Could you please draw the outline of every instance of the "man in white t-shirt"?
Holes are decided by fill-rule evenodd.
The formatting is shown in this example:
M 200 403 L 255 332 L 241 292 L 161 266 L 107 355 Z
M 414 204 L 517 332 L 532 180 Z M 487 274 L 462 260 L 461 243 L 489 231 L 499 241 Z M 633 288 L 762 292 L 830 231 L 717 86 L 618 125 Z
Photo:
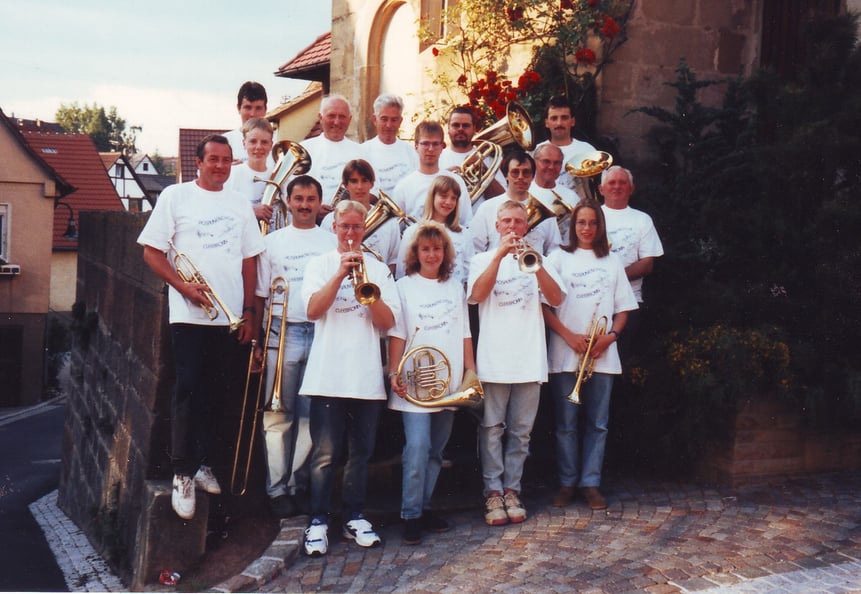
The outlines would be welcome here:
M 643 303 L 642 290 L 643 278 L 652 273 L 655 259 L 663 255 L 663 247 L 652 220 L 648 214 L 630 207 L 629 202 L 634 190 L 633 174 L 628 170 L 619 166 L 612 166 L 603 172 L 599 189 L 604 199 L 602 210 L 604 214 L 612 253 L 616 254 L 622 262 L 640 308 L 629 313 L 624 340 L 620 340 L 620 349 L 623 362 L 630 351 L 632 341 L 640 322 Z
M 307 265 L 302 288 L 302 298 L 308 318 L 315 321 L 315 335 L 300 393 L 310 397 L 310 427 L 313 445 L 311 457 L 311 522 L 305 533 L 304 550 L 310 556 L 325 555 L 328 549 L 328 526 L 335 480 L 335 463 L 346 436 L 347 452 L 342 487 L 343 536 L 363 547 L 377 546 L 381 541 L 364 514 L 368 475 L 368 461 L 374 449 L 378 419 L 387 399 L 383 378 L 380 337 L 392 327 L 400 310 L 399 298 L 389 267 L 372 257 L 365 257 L 359 249 L 364 232 L 367 209 L 355 200 L 341 200 L 334 209 L 337 248 L 314 258 Z M 377 298 L 359 298 L 359 283 L 362 277 L 356 267 L 362 262 L 367 282 L 376 286 Z
M 539 146 L 535 151 L 534 158 L 536 166 L 536 173 L 529 190 L 530 193 L 557 212 L 557 223 L 560 235 L 560 244 L 564 245 L 568 243 L 570 227 L 570 215 L 559 216 L 554 204 L 560 201 L 572 209 L 579 202 L 580 198 L 574 191 L 557 183 L 558 178 L 563 165 L 563 155 L 561 149 L 550 143 Z M 564 210 L 565 206 L 559 204 L 558 208 Z
M 562 97 L 554 97 L 549 101 L 544 113 L 544 124 L 550 133 L 550 139 L 539 144 L 553 144 L 562 150 L 564 163 L 567 163 L 576 156 L 596 150 L 594 146 L 587 142 L 576 139 L 571 134 L 576 122 L 572 109 L 566 98 Z M 577 180 L 563 169 L 560 173 L 558 183 L 575 191 L 583 198 L 588 197 L 582 185 L 586 180 Z
M 474 111 L 468 106 L 456 106 L 449 115 L 448 124 L 449 145 L 444 148 L 440 156 L 439 165 L 442 169 L 450 170 L 462 175 L 460 168 L 467 157 L 475 152 L 476 147 L 472 140 L 476 132 L 476 120 Z M 472 202 L 473 213 L 486 198 L 503 194 L 506 189 L 504 176 L 497 170 L 495 176 L 483 193 Z M 489 165 L 489 159 L 485 159 L 485 166 Z
M 264 450 L 267 462 L 266 490 L 273 513 L 278 517 L 290 517 L 308 507 L 309 482 L 308 459 L 311 447 L 309 424 L 309 399 L 298 394 L 302 382 L 314 334 L 314 324 L 307 317 L 301 296 L 302 284 L 307 263 L 312 258 L 335 248 L 336 237 L 316 225 L 316 219 L 321 203 L 321 190 L 319 182 L 307 174 L 292 178 L 286 189 L 286 201 L 291 214 L 291 224 L 267 235 L 264 240 L 267 248 L 258 261 L 256 297 L 257 314 L 268 311 L 269 316 L 262 316 L 264 327 L 269 317 L 271 330 L 268 337 L 264 336 L 259 344 L 266 345 L 266 388 L 267 400 L 263 415 Z M 279 342 L 283 345 L 283 359 L 278 407 L 272 407 Z M 271 295 L 274 280 L 280 277 L 286 284 L 287 312 L 282 309 L 284 294 Z M 280 340 L 282 321 L 286 314 L 286 329 L 284 340 Z
M 488 251 L 497 246 L 500 238 L 497 228 L 498 211 L 501 205 L 510 199 L 526 206 L 531 196 L 529 191 L 534 177 L 535 165 L 534 159 L 524 151 L 517 149 L 508 153 L 504 159 L 501 168 L 508 182 L 507 192 L 484 202 L 476 212 L 470 228 L 476 253 Z M 536 250 L 545 255 L 560 245 L 561 239 L 555 217 L 551 216 L 537 224 L 525 234 L 524 240 Z M 552 203 L 542 203 L 550 210 Z
M 471 263 L 467 288 L 470 303 L 477 303 L 481 330 L 477 348 L 476 367 L 485 392 L 483 417 L 479 431 L 479 441 L 485 501 L 485 522 L 491 526 L 522 522 L 526 519 L 526 512 L 519 498 L 524 463 L 528 454 L 530 437 L 539 402 L 540 384 L 547 381 L 547 355 L 541 299 L 552 306 L 559 306 L 565 293 L 554 270 L 543 266 L 533 273 L 523 272 L 513 256 L 518 241 L 527 232 L 527 212 L 521 201 L 505 201 L 498 211 L 496 226 L 500 239 L 495 249 L 475 255 Z
M 461 200 L 468 196 L 468 191 L 461 177 L 454 173 L 440 168 L 439 161 L 441 152 L 445 146 L 443 128 L 438 122 L 425 120 L 418 124 L 415 131 L 415 149 L 418 155 L 419 165 L 417 170 L 411 173 L 398 182 L 391 196 L 403 211 L 417 220 L 421 219 L 428 192 L 435 178 L 440 175 L 445 175 L 456 180 L 461 188 Z M 468 227 L 472 217 L 472 210 L 468 208 L 459 208 L 459 221 L 462 227 Z
M 307 150 L 311 159 L 311 168 L 307 173 L 319 181 L 323 190 L 323 207 L 321 211 L 323 215 L 331 211 L 331 203 L 339 187 L 344 166 L 351 160 L 362 158 L 363 151 L 358 143 L 345 137 L 352 119 L 350 104 L 343 95 L 332 94 L 323 98 L 318 117 L 323 134 L 302 141 L 301 145 Z
M 241 382 L 248 355 L 243 347 L 252 340 L 257 256 L 263 251 L 264 245 L 250 203 L 242 196 L 223 187 L 230 174 L 233 158 L 227 139 L 220 135 L 209 135 L 198 145 L 196 162 L 199 174 L 195 181 L 169 186 L 161 195 L 137 241 L 144 247 L 144 261 L 158 277 L 168 284 L 169 319 L 176 375 L 176 382 L 171 404 L 171 459 L 174 472 L 172 499 L 172 508 L 183 519 L 193 519 L 196 505 L 195 488 L 217 495 L 222 491 L 210 467 L 219 414 L 223 408 L 240 399 Z M 179 265 L 173 259 L 181 253 L 184 257 Z
M 236 129 L 228 131 L 223 135 L 227 138 L 233 152 L 234 164 L 244 163 L 248 158 L 247 151 L 243 144 L 242 126 L 251 118 L 263 118 L 266 114 L 268 97 L 265 88 L 259 82 L 247 81 L 241 85 L 237 95 L 237 110 L 241 119 L 241 125 Z M 270 153 L 267 159 L 267 168 L 271 169 L 274 165 L 274 161 Z
M 372 120 L 378 135 L 362 143 L 361 147 L 364 152 L 364 157 L 372 166 L 376 174 L 375 193 L 380 190 L 390 196 L 399 180 L 418 168 L 418 158 L 412 144 L 397 137 L 403 120 L 403 100 L 395 95 L 386 94 L 378 96 L 374 103 L 374 112 Z

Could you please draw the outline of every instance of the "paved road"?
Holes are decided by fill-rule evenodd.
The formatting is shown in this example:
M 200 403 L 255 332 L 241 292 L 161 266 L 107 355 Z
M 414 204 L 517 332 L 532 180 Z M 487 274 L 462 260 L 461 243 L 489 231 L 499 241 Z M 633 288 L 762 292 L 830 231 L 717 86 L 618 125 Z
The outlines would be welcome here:
M 861 473 L 790 479 L 774 485 L 734 489 L 681 483 L 626 479 L 611 480 L 605 490 L 610 505 L 607 511 L 593 513 L 581 502 L 561 510 L 549 506 L 549 491 L 523 497 L 532 516 L 524 524 L 490 528 L 483 523 L 478 508 L 449 515 L 456 528 L 446 534 L 429 536 L 418 547 L 400 544 L 401 525 L 393 521 L 379 529 L 385 541 L 381 548 L 365 550 L 336 536 L 327 556 L 315 560 L 301 556 L 262 588 L 265 592 L 497 592 L 514 593 L 585 592 L 678 592 L 693 591 L 811 593 L 861 591 Z
M 0 591 L 67 591 L 66 583 L 42 531 L 28 509 L 29 503 L 58 488 L 64 408 L 61 404 L 41 407 L 19 417 L 0 420 L 0 541 L 3 545 L 0 557 Z

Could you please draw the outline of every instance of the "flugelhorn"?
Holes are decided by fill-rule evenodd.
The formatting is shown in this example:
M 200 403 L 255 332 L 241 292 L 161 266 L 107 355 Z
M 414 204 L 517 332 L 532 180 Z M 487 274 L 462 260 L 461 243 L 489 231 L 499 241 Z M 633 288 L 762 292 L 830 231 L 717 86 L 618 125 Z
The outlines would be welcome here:
M 287 214 L 287 206 L 282 196 L 282 186 L 285 180 L 294 174 L 299 175 L 307 172 L 311 166 L 311 158 L 306 149 L 299 144 L 289 140 L 282 140 L 274 145 L 272 151 L 272 158 L 277 162 L 268 180 L 257 180 L 266 182 L 261 202 L 264 205 L 273 207 L 273 213 L 272 224 L 268 221 L 260 221 L 261 234 L 267 235 L 271 228 L 277 229 L 286 226 Z
M 448 393 L 451 382 L 451 368 L 449 360 L 443 351 L 433 346 L 419 346 L 408 350 L 401 359 L 396 372 L 398 377 L 402 377 L 406 388 L 405 399 L 414 405 L 424 408 L 435 408 L 456 406 L 477 407 L 483 402 L 484 391 L 474 371 L 466 370 L 461 384 L 456 392 Z M 412 361 L 412 370 L 404 371 L 406 364 Z M 410 347 L 419 330 L 417 326 L 410 342 Z
M 596 304 L 595 314 L 593 314 L 593 320 L 590 324 L 589 337 L 587 347 L 580 360 L 577 379 L 572 392 L 565 398 L 570 402 L 574 404 L 580 404 L 580 390 L 582 383 L 588 380 L 592 376 L 595 360 L 592 350 L 598 338 L 606 333 L 608 322 L 607 316 L 602 316 L 596 319 L 594 318 L 597 314 L 599 304 Z
M 219 316 L 219 308 L 227 318 L 229 330 L 232 333 L 245 323 L 245 319 L 235 315 L 215 292 L 202 273 L 187 254 L 180 252 L 172 242 L 168 240 L 168 245 L 175 253 L 174 266 L 178 275 L 182 281 L 206 285 L 204 296 L 209 300 L 210 304 L 204 304 L 200 305 L 210 320 L 214 320 Z
M 459 172 L 468 190 L 471 203 L 475 203 L 484 192 L 493 180 L 502 163 L 502 146 L 491 141 L 480 141 L 474 151 L 468 155 L 459 168 Z M 484 162 L 489 158 L 489 163 Z
M 354 264 L 354 266 L 350 274 L 350 278 L 353 285 L 356 300 L 362 305 L 370 305 L 377 301 L 381 296 L 381 292 L 379 287 L 368 280 L 367 272 L 362 253 L 360 248 L 358 252 L 360 257 Z M 348 245 L 350 250 L 353 251 L 353 240 L 349 238 Z
M 238 496 L 244 495 L 247 489 L 260 412 L 283 412 L 281 389 L 287 325 L 287 309 L 289 285 L 282 276 L 273 279 L 271 284 L 266 325 L 264 335 L 263 356 L 259 369 L 255 369 L 255 354 L 256 340 L 252 341 L 248 365 L 239 426 L 236 440 L 230 487 L 232 494 Z M 262 399 L 266 382 L 265 375 L 268 351 L 273 348 L 277 349 L 272 393 L 269 406 L 262 410 Z M 281 320 L 277 346 L 269 346 L 269 339 L 276 313 L 275 306 L 280 306 Z M 248 402 L 253 383 L 252 379 L 255 374 L 259 374 L 253 412 L 248 411 Z M 253 415 L 249 431 L 245 427 L 249 413 Z M 244 458 L 245 464 L 241 478 L 239 474 L 240 461 Z
M 584 198 L 595 200 L 595 194 L 592 184 L 592 179 L 613 165 L 613 157 L 609 153 L 602 151 L 590 151 L 575 156 L 564 165 L 565 171 L 582 183 L 582 189 L 585 194 Z

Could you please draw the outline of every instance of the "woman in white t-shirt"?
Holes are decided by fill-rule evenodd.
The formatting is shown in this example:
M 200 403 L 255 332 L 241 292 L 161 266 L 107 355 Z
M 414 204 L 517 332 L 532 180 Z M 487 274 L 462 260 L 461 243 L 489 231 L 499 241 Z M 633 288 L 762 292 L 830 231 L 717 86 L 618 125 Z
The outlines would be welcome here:
M 459 215 L 461 204 L 461 188 L 455 179 L 445 176 L 438 176 L 430 186 L 426 199 L 423 212 L 423 220 L 431 220 L 439 223 L 445 227 L 452 241 L 454 252 L 454 267 L 451 275 L 464 285 L 468 279 L 469 263 L 474 253 L 474 249 L 471 235 L 467 229 L 462 227 L 459 222 Z M 405 273 L 404 259 L 409 245 L 418 225 L 413 225 L 406 228 L 401 239 L 401 247 L 397 265 L 396 276 L 400 279 Z
M 559 307 L 543 306 L 544 319 L 548 327 L 548 361 L 549 383 L 555 409 L 557 459 L 561 488 L 553 500 L 553 506 L 562 507 L 572 502 L 577 486 L 591 508 L 597 510 L 606 508 L 606 503 L 599 490 L 607 432 L 611 391 L 615 375 L 622 374 L 616 341 L 625 326 L 628 311 L 637 309 L 637 303 L 621 262 L 610 250 L 603 213 L 598 202 L 583 200 L 576 205 L 570 219 L 570 243 L 551 253 L 547 258 L 548 264 L 558 271 L 567 293 Z M 588 356 L 594 360 L 592 376 L 579 387 L 579 405 L 568 399 L 576 384 L 581 359 L 588 348 L 592 327 L 606 316 L 606 333 L 597 333 Z M 585 417 L 582 435 L 578 429 L 578 413 L 582 410 Z
M 444 353 L 449 362 L 450 380 L 447 393 L 457 391 L 466 368 L 475 371 L 475 365 L 464 290 L 461 282 L 452 276 L 454 253 L 450 237 L 442 225 L 431 221 L 423 221 L 417 225 L 406 255 L 406 276 L 396 282 L 402 310 L 393 328 L 389 330 L 389 362 L 395 369 L 407 350 L 407 346 L 432 346 Z M 402 377 L 395 373 L 390 374 L 392 393 L 389 398 L 389 409 L 401 411 L 406 441 L 402 457 L 403 472 L 401 517 L 405 520 L 403 539 L 405 544 L 418 544 L 421 540 L 422 531 L 443 532 L 449 529 L 448 523 L 430 510 L 430 502 L 442 463 L 442 453 L 451 433 L 454 411 L 448 408 L 418 406 L 405 399 L 406 393 L 415 396 L 416 388 L 405 379 L 415 363 L 411 358 L 405 362 Z

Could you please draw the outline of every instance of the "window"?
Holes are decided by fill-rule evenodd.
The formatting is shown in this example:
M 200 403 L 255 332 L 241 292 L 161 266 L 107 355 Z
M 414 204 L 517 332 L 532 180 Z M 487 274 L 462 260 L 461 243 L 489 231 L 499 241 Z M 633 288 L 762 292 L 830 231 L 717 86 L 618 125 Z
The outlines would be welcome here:
M 118 162 L 115 166 L 115 177 L 121 180 L 124 176 L 124 165 Z
M 8 204 L 0 204 L 0 260 L 5 263 L 9 263 L 9 214 L 10 208 Z
M 143 170 L 144 172 L 148 172 L 149 170 L 149 163 L 145 162 L 143 164 Z
M 806 25 L 817 19 L 836 16 L 840 9 L 840 0 L 765 0 L 763 7 L 761 59 L 761 66 L 770 68 L 783 78 L 790 79 L 795 77 L 799 64 L 803 62 L 809 49 L 806 34 Z
M 448 9 L 456 4 L 458 0 L 421 0 L 421 18 L 432 38 L 422 41 L 419 48 L 420 52 L 424 51 L 436 41 L 445 35 L 445 22 L 443 17 Z

